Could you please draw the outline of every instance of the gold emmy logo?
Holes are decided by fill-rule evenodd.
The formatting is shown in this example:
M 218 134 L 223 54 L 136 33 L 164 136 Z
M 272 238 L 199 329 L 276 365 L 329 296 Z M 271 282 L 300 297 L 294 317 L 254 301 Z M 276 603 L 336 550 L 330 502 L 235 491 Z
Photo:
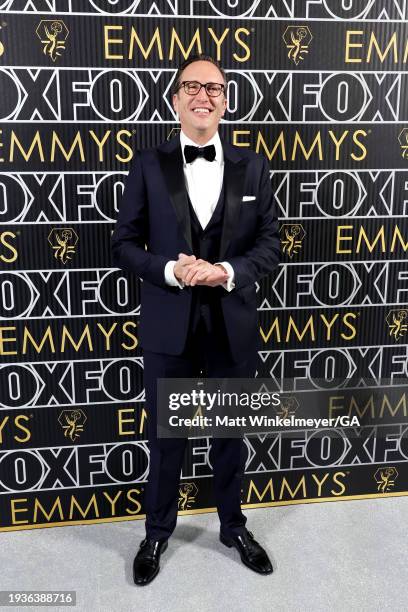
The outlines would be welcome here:
M 59 260 L 64 264 L 70 259 L 72 259 L 70 255 L 75 253 L 75 247 L 78 241 L 78 237 L 75 231 L 71 228 L 58 228 L 52 230 L 48 236 L 48 240 L 54 250 L 54 257 Z
M 375 472 L 374 477 L 378 485 L 377 490 L 382 493 L 385 493 L 391 490 L 395 483 L 398 473 L 395 467 L 387 467 L 383 468 L 380 468 Z
M 401 146 L 402 152 L 402 156 L 404 159 L 408 159 L 408 128 L 404 128 L 400 133 L 398 138 Z
M 301 224 L 283 224 L 280 229 L 281 245 L 282 243 L 283 251 L 291 258 L 299 252 L 302 246 L 302 243 L 306 233 Z
M 280 397 L 280 406 L 275 407 L 277 415 L 283 418 L 289 418 L 290 416 L 295 414 L 299 407 L 299 403 L 295 397 Z
M 168 135 L 166 140 L 168 141 L 175 137 L 181 130 L 181 128 L 177 127 L 176 128 L 172 128 Z
M 4 46 L 2 42 L 0 40 L 0 56 L 2 56 L 4 52 Z M 0 26 L 0 30 L 2 27 L 3 26 Z
M 42 20 L 35 31 L 43 46 L 43 53 L 47 55 L 55 62 L 58 56 L 61 56 L 60 51 L 65 50 L 65 43 L 69 33 L 68 29 L 62 20 Z
M 178 510 L 184 510 L 189 509 L 194 502 L 198 491 L 197 486 L 193 483 L 185 483 L 179 487 L 179 491 Z
M 83 432 L 85 421 L 86 423 L 87 418 L 84 413 L 81 409 L 75 409 L 73 410 L 63 410 L 58 418 L 58 420 L 64 431 L 64 436 L 70 438 L 70 440 L 74 442 L 79 436 L 81 432 Z
M 296 66 L 305 59 L 305 55 L 309 53 L 309 46 L 313 38 L 313 37 L 308 26 L 288 26 L 283 36 L 283 39 L 286 45 L 289 50 L 288 57 L 294 62 Z
M 398 309 L 396 310 L 391 310 L 386 317 L 386 321 L 389 327 L 389 335 L 393 337 L 395 341 L 399 341 L 406 333 L 408 329 L 407 323 L 405 322 L 408 316 L 408 309 Z

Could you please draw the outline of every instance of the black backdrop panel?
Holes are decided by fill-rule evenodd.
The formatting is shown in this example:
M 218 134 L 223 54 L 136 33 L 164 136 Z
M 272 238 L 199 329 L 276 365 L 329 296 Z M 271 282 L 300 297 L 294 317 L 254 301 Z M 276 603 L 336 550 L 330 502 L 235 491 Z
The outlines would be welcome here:
M 407 205 L 408 201 L 408 7 L 404 0 L 352 0 L 346 4 L 332 0 L 241 0 L 232 4 L 220 1 L 120 0 L 112 4 L 100 0 L 0 0 L 0 530 L 143 518 L 143 493 L 149 465 L 142 355 L 138 342 L 140 287 L 138 279 L 111 266 L 110 242 L 130 162 L 136 150 L 154 146 L 177 133 L 178 125 L 172 106 L 171 88 L 179 61 L 200 50 L 218 58 L 229 74 L 228 109 L 219 131 L 228 141 L 266 156 L 280 223 L 282 262 L 275 272 L 257 284 L 261 344 L 257 374 L 288 394 L 303 384 L 316 384 L 330 372 L 341 387 L 340 400 L 352 416 L 363 408 L 349 398 L 358 387 L 407 385 L 408 247 Z M 382 405 L 375 405 L 363 428 L 337 428 L 331 438 L 302 429 L 246 438 L 247 458 L 241 501 L 247 507 L 407 494 L 406 467 L 408 459 L 405 392 L 396 404 L 389 401 L 385 387 Z M 214 508 L 208 438 L 190 438 L 181 476 L 179 512 L 199 512 Z

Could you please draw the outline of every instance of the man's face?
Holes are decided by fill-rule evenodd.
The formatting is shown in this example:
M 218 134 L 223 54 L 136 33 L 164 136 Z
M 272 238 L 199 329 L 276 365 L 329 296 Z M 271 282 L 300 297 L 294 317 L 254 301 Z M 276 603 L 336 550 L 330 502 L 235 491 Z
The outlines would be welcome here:
M 182 86 L 177 93 L 173 95 L 173 105 L 175 110 L 178 114 L 182 130 L 186 135 L 192 139 L 208 140 L 214 135 L 218 128 L 219 121 L 225 113 L 227 101 L 223 92 L 217 97 L 212 97 L 207 94 L 206 90 L 202 87 L 196 95 L 190 95 L 186 94 Z M 185 68 L 181 75 L 180 82 L 187 81 L 197 81 L 204 84 L 209 82 L 223 84 L 224 82 L 221 74 L 217 67 L 210 62 L 201 60 L 192 63 Z

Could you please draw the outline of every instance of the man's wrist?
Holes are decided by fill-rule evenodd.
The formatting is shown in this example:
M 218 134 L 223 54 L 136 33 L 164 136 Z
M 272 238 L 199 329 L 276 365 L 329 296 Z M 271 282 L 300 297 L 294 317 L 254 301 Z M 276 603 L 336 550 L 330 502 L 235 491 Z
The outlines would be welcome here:
M 174 269 L 177 262 L 175 260 L 171 260 L 167 262 L 164 272 L 165 281 L 168 285 L 182 289 L 184 288 L 184 283 L 175 276 Z
M 233 290 L 235 287 L 234 279 L 235 275 L 233 267 L 228 262 L 222 261 L 224 262 L 218 262 L 214 265 L 221 267 L 229 276 L 226 282 L 222 284 L 222 287 L 229 292 Z
M 229 274 L 227 270 L 224 266 L 224 265 L 220 263 L 218 263 L 214 264 L 214 265 L 220 268 L 227 274 Z

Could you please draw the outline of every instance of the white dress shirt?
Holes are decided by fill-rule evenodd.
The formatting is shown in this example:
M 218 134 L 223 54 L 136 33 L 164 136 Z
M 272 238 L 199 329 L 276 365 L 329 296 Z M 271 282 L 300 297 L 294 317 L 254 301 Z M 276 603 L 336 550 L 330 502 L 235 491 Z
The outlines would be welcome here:
M 216 207 L 222 189 L 224 169 L 224 159 L 222 146 L 218 132 L 205 144 L 197 144 L 180 131 L 180 144 L 182 149 L 185 183 L 192 206 L 203 229 L 207 226 Z M 215 159 L 211 162 L 202 157 L 198 157 L 191 163 L 187 164 L 184 155 L 184 148 L 185 144 L 202 147 L 214 144 L 216 154 Z M 172 260 L 165 265 L 165 280 L 167 284 L 183 288 L 185 284 L 177 280 L 174 274 L 174 267 L 177 262 Z M 221 264 L 227 271 L 229 275 L 228 281 L 222 285 L 228 292 L 234 288 L 234 270 L 228 262 L 216 262 Z

